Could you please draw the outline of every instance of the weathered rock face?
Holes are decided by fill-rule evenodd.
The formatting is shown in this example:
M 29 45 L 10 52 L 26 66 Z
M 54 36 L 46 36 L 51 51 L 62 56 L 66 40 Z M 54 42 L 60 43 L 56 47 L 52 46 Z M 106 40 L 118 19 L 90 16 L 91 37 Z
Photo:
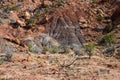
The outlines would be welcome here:
M 13 43 L 7 41 L 7 40 L 0 38 L 0 53 L 4 53 L 9 54 L 16 52 L 18 50 L 15 48 L 15 44 L 11 44 Z
M 71 23 L 70 25 L 68 20 L 67 22 L 63 17 L 60 17 L 56 19 L 53 19 L 52 23 L 53 22 L 49 30 L 48 29 L 48 34 L 52 37 L 56 39 L 62 46 L 66 46 L 67 48 L 67 46 L 71 48 L 79 50 L 82 46 L 82 43 L 85 42 L 84 38 L 80 32 L 80 28 L 78 24 L 78 23 L 70 21 Z
M 55 14 L 59 14 L 58 15 L 54 15 L 52 21 L 51 26 L 50 24 L 50 28 L 47 29 L 46 33 L 50 36 L 57 40 L 63 47 L 67 47 L 71 48 L 76 51 L 76 50 L 80 50 L 80 47 L 81 49 L 83 43 L 85 42 L 84 38 L 81 33 L 80 30 L 79 21 L 78 23 L 77 17 L 74 12 L 73 14 L 71 13 L 66 12 L 67 10 L 65 12 L 61 13 L 60 14 L 58 10 Z
M 18 40 L 18 46 L 21 42 L 20 43 L 21 39 L 32 51 L 38 53 L 42 52 L 44 46 L 52 47 L 55 43 L 59 44 L 59 46 L 60 48 L 65 47 L 70 48 L 76 51 L 80 50 L 80 49 L 85 41 L 96 41 L 98 37 L 103 35 L 102 32 L 106 23 L 102 25 L 100 21 L 99 23 L 96 19 L 99 15 L 105 16 L 104 12 L 105 11 L 101 9 L 100 10 L 98 5 L 91 5 L 91 2 L 85 2 L 81 0 L 80 1 L 76 0 L 75 1 L 69 0 L 69 4 L 68 2 L 63 2 L 61 6 L 55 6 L 59 3 L 54 0 L 45 0 L 45 7 L 41 7 L 41 1 L 39 0 L 28 0 L 28 2 L 27 2 L 23 0 L 16 0 L 13 2 L 10 0 L 5 0 L 6 2 L 5 4 L 9 6 L 12 6 L 13 8 L 20 5 L 20 6 L 21 7 L 16 10 L 8 9 L 8 13 L 7 11 L 5 11 L 7 7 L 1 7 L 0 14 L 2 14 L 2 16 L 0 18 L 1 22 L 6 23 L 9 27 L 5 29 L 9 31 L 3 31 L 3 29 L 0 30 L 0 36 L 11 40 Z M 38 35 L 34 36 L 33 35 L 34 33 L 39 33 L 43 36 Z M 98 31 L 95 31 L 95 29 L 98 25 Z M 30 38 L 26 36 L 30 34 Z M 9 26 L 10 23 L 13 23 L 13 26 L 12 24 Z M 44 35 L 40 33 L 42 33 L 46 34 Z M 26 39 L 22 40 L 24 36 L 24 38 Z M 45 42 L 40 40 L 45 40 Z M 98 7 L 97 9 L 95 8 Z M 8 22 L 5 21 L 7 20 Z M 88 8 L 89 6 L 89 10 Z M 98 14 L 97 12 L 98 10 Z
M 29 50 L 30 51 L 36 53 L 41 53 L 46 46 L 48 48 L 51 49 L 55 46 L 58 46 L 59 48 L 59 44 L 56 40 L 49 36 L 45 34 L 42 34 L 41 32 L 41 34 L 33 36 L 27 37 L 26 38 L 22 40 L 22 43 L 28 46 Z

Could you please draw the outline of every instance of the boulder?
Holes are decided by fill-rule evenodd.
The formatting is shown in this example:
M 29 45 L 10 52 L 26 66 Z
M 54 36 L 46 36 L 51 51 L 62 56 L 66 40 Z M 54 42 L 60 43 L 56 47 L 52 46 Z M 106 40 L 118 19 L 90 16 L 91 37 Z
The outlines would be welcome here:
M 16 23 L 17 20 L 19 20 L 19 18 L 16 12 L 12 11 L 10 11 L 9 18 L 11 22 L 9 23 Z
M 41 53 L 42 52 L 42 48 L 41 43 L 36 44 L 34 40 L 34 37 L 26 37 L 26 38 L 22 40 L 22 44 L 26 45 L 27 46 L 29 51 L 35 53 Z
M 30 51 L 34 53 L 41 53 L 45 47 L 49 47 L 47 48 L 51 49 L 55 46 L 59 46 L 59 43 L 54 39 L 46 34 L 42 34 L 42 33 L 36 36 L 33 36 L 27 37 L 22 40 L 22 43 L 28 46 L 29 50 Z
M 78 22 L 73 20 L 72 21 L 72 17 L 71 19 L 67 19 L 68 16 L 64 16 L 66 17 L 56 17 L 58 18 L 54 17 L 51 25 L 51 27 L 47 30 L 47 34 L 58 41 L 58 42 L 61 46 L 62 47 L 66 47 L 67 48 L 68 47 L 74 50 L 75 51 L 81 50 L 79 49 L 83 46 L 82 45 L 85 41 L 83 36 L 80 31 L 80 27 Z
M 17 49 L 15 47 L 16 45 L 2 38 L 0 38 L 0 53 L 13 54 L 11 53 L 17 52 Z
M 22 27 L 26 26 L 26 24 L 24 20 L 18 20 L 16 21 L 17 23 L 18 24 Z
M 29 12 L 26 11 L 24 14 L 24 15 L 26 19 L 30 19 L 31 16 Z

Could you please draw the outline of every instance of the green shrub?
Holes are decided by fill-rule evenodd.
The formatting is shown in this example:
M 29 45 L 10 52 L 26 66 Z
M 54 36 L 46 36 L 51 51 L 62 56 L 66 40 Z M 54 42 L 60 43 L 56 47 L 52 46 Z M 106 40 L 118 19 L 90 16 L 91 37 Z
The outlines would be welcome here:
M 36 17 L 36 19 L 40 17 L 40 13 L 38 11 L 34 16 L 34 20 Z
M 4 62 L 2 61 L 4 60 L 0 59 L 0 65 Z
M 97 19 L 97 21 L 102 21 L 104 18 L 102 16 L 98 16 Z
M 43 52 L 48 52 L 46 51 L 50 52 L 50 50 L 46 45 L 43 49 Z
M 58 53 L 59 49 L 58 46 L 53 46 L 53 48 L 50 48 L 46 46 L 43 48 L 43 53 L 48 52 L 46 51 L 53 53 Z
M 69 48 L 68 50 L 67 48 L 64 53 L 67 54 L 71 53 L 70 52 Z
M 35 21 L 35 17 L 34 19 L 33 17 L 28 20 L 28 25 L 34 25 Z
M 7 5 L 6 9 L 4 9 L 8 12 L 12 10 L 14 11 L 18 10 L 18 7 L 17 6 Z
M 115 33 L 119 33 L 120 31 L 120 29 L 115 29 Z
M 66 50 L 65 48 L 63 52 L 59 52 L 59 54 L 69 54 L 70 53 L 70 49 L 66 48 Z
M 112 30 L 113 28 L 113 27 L 112 23 L 109 23 L 107 24 L 108 30 Z
M 59 51 L 59 50 L 58 46 L 53 46 L 51 53 L 58 53 Z
M 115 41 L 115 35 L 110 33 L 103 36 L 103 43 L 106 45 L 111 46 Z
M 98 1 L 96 0 L 92 0 L 93 3 L 96 3 Z
M 57 0 L 57 2 L 58 6 L 62 6 L 63 0 Z
M 27 45 L 30 52 L 33 52 L 32 47 L 33 47 L 32 44 L 29 44 Z
M 98 10 L 97 9 L 96 14 L 100 14 L 101 12 L 102 11 Z
M 90 59 L 93 54 L 93 50 L 94 50 L 96 46 L 93 42 L 89 42 L 86 46 L 86 52 L 88 53 L 89 57 Z

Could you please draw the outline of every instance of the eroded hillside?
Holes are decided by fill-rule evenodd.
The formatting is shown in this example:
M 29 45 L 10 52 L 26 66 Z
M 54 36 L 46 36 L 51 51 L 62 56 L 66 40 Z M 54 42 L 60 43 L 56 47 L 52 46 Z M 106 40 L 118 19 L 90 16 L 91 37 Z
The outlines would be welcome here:
M 120 9 L 119 11 L 120 5 L 120 0 L 1 0 L 0 5 L 0 80 L 40 80 L 98 80 L 120 80 L 120 69 L 119 71 L 120 63 L 119 61 L 120 55 Z

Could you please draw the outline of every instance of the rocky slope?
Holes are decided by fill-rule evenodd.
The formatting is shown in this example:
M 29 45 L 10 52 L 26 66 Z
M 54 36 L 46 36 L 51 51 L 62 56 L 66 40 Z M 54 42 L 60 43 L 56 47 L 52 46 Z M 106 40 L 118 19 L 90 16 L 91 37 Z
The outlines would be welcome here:
M 44 4 L 41 0 L 1 0 L 0 5 L 0 80 L 39 80 L 97 80 L 119 80 L 120 73 L 119 69 L 120 65 L 119 61 L 120 55 L 120 24 L 119 22 L 120 18 L 120 14 L 119 7 L 120 9 L 120 4 L 119 0 L 61 0 L 44 0 Z M 87 53 L 84 49 L 88 42 L 93 42 L 96 44 L 102 37 L 109 33 L 115 34 L 116 40 L 114 46 L 116 48 L 109 53 L 106 54 L 108 55 L 112 53 L 113 57 L 107 57 L 102 53 L 106 50 L 109 50 L 109 46 L 107 49 L 105 46 L 97 46 L 92 58 L 88 59 Z M 115 58 L 117 53 L 117 59 Z
M 3 80 L 39 80 L 119 80 L 120 78 L 120 61 L 115 59 L 116 58 L 105 58 L 101 55 L 97 56 L 95 55 L 90 59 L 89 60 L 87 56 L 83 56 L 79 57 L 76 61 L 73 54 L 69 54 L 64 55 L 58 54 L 36 55 L 38 56 L 32 55 L 29 56 L 24 54 L 23 56 L 22 54 L 20 55 L 17 54 L 12 57 L 12 62 L 2 63 L 4 64 L 0 65 L 0 79 Z M 70 63 L 75 60 L 75 61 L 73 64 Z M 71 64 L 70 66 L 67 65 Z M 64 67 L 65 66 L 67 67 Z
M 29 36 L 34 36 L 34 34 L 44 33 L 56 40 L 59 44 L 60 45 L 55 45 L 60 47 L 60 49 L 64 47 L 68 47 L 73 49 L 76 51 L 78 51 L 81 47 L 84 42 L 89 41 L 97 40 L 98 36 L 100 36 L 102 35 L 102 31 L 95 31 L 95 28 L 103 27 L 103 25 L 98 23 L 96 23 L 96 16 L 93 14 L 96 14 L 95 10 L 97 6 L 98 5 L 94 5 L 90 2 L 85 2 L 77 1 L 77 0 L 73 2 L 74 1 L 66 1 L 60 2 L 52 1 L 54 2 L 49 1 L 45 1 L 45 5 L 43 8 L 40 4 L 42 3 L 38 1 L 35 2 L 30 0 L 28 2 L 20 1 L 10 1 L 1 3 L 1 24 L 2 22 L 1 28 L 3 28 L 1 32 L 1 37 L 5 38 L 6 39 L 19 45 L 24 44 L 23 42 L 24 38 L 26 38 Z M 100 14 L 104 17 L 105 14 L 102 14 L 101 10 L 100 9 Z M 50 46 L 47 46 L 50 48 L 51 44 Z M 29 5 L 26 4 L 30 3 L 29 4 Z M 40 43 L 39 43 L 40 45 L 42 44 Z M 7 24 L 5 25 L 2 24 Z
M 68 47 L 73 49 L 76 51 L 78 51 L 85 42 L 90 41 L 97 41 L 103 34 L 103 32 L 108 32 L 110 28 L 109 27 L 111 26 L 107 26 L 108 24 L 113 22 L 114 26 L 116 23 L 116 26 L 118 22 L 117 22 L 119 18 L 116 19 L 118 13 L 119 13 L 118 9 L 115 10 L 115 7 L 109 11 L 109 9 L 111 6 L 109 7 L 110 3 L 109 5 L 105 4 L 104 5 L 100 4 L 92 3 L 92 1 L 87 1 L 89 2 L 84 1 L 82 2 L 81 0 L 79 1 L 75 0 L 75 1 L 70 0 L 66 1 L 60 1 L 62 2 L 56 1 L 45 1 L 44 6 L 45 7 L 42 7 L 42 3 L 39 1 L 33 1 L 29 0 L 28 2 L 20 1 L 18 1 L 14 0 L 16 1 L 10 1 L 6 2 L 6 1 L 1 2 L 1 12 L 0 10 L 1 16 L 1 37 L 6 39 L 19 45 L 23 44 L 25 43 L 22 43 L 24 38 L 26 38 L 29 36 L 34 36 L 35 34 L 44 33 L 56 40 L 59 45 L 55 45 L 61 48 L 60 49 L 64 47 L 68 48 Z M 52 46 L 50 45 L 45 45 L 50 48 Z M 114 14 L 112 11 L 115 11 L 116 12 Z M 110 19 L 111 15 L 113 17 Z

